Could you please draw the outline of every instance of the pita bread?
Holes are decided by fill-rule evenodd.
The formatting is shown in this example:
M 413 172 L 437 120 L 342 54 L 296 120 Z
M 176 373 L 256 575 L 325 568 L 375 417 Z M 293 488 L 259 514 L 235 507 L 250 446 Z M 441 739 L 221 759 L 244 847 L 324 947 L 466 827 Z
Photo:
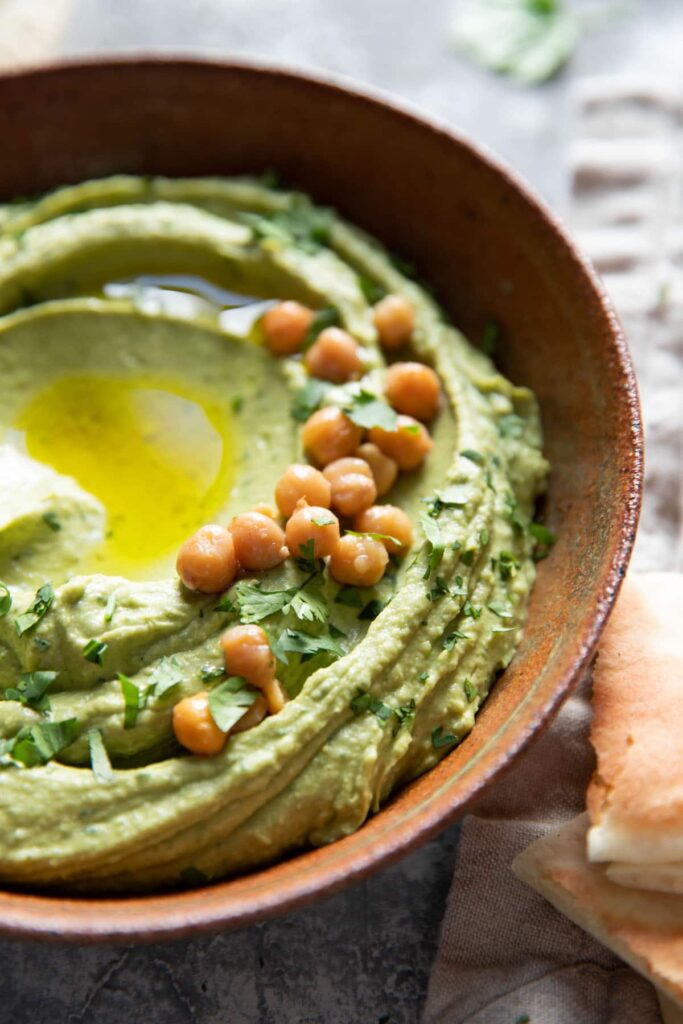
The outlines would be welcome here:
M 680 1010 L 683 1006 L 683 897 L 624 888 L 610 881 L 603 865 L 588 862 L 586 855 L 586 837 L 589 817 L 584 814 L 535 842 L 516 858 L 512 866 L 516 875 L 540 893 L 559 910 L 609 948 L 666 994 Z
M 661 573 L 629 577 L 624 586 L 601 643 L 594 674 L 593 691 L 594 720 L 590 737 L 597 756 L 597 769 L 588 788 L 587 802 L 591 823 L 588 839 L 588 859 L 598 862 L 618 862 L 620 883 L 643 886 L 645 873 L 628 872 L 624 865 L 654 865 L 650 887 L 658 888 L 672 878 L 673 891 L 680 892 L 680 874 L 683 863 L 683 653 L 683 575 Z M 676 871 L 662 872 L 661 865 L 676 865 Z
M 606 867 L 606 873 L 608 878 L 617 884 L 633 888 L 672 893 L 683 896 L 683 864 L 632 864 L 621 862 L 611 862 Z

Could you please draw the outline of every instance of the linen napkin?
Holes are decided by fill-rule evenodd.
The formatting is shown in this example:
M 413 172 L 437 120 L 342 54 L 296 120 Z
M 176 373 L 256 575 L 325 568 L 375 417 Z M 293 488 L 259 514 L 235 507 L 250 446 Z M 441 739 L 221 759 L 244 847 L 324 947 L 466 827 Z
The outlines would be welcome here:
M 61 38 L 73 7 L 74 0 L 0 0 L 0 69 L 37 62 L 49 58 L 54 53 Z
M 653 1024 L 661 1021 L 655 989 L 511 874 L 510 861 L 534 840 L 584 811 L 586 786 L 595 762 L 587 738 L 590 711 L 586 678 L 548 730 L 464 820 L 456 867 L 425 1009 L 424 1024 L 515 1024 L 528 1018 L 531 1024 Z M 573 177 L 572 226 L 600 273 L 623 319 L 638 373 L 645 425 L 647 458 L 644 511 L 633 566 L 642 569 L 683 569 L 683 273 L 683 88 L 646 82 L 600 79 L 581 83 L 576 99 L 577 139 L 571 153 Z

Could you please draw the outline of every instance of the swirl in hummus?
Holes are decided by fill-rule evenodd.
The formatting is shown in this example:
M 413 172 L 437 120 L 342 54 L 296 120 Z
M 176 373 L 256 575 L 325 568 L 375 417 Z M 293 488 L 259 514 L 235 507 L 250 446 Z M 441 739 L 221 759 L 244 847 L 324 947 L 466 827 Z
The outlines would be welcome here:
M 435 302 L 376 241 L 303 196 L 249 179 L 149 179 L 121 176 L 62 188 L 41 198 L 0 208 L 0 880 L 16 884 L 121 891 L 216 878 L 274 860 L 292 849 L 331 842 L 355 830 L 402 784 L 425 772 L 467 735 L 497 673 L 508 665 L 520 638 L 534 573 L 534 551 L 547 532 L 529 526 L 547 475 L 535 396 L 510 382 L 449 323 Z M 364 430 L 391 412 L 384 399 L 387 364 L 412 359 L 435 370 L 443 397 L 428 429 L 434 446 L 418 468 L 401 473 L 387 499 L 409 517 L 415 535 L 407 557 L 392 558 L 375 587 L 341 584 L 320 559 L 289 557 L 265 571 L 243 573 L 223 594 L 191 591 L 175 576 L 175 558 L 183 540 L 205 523 L 222 524 L 272 498 L 276 483 L 289 465 L 306 463 L 301 426 L 318 407 L 355 410 Z M 177 743 L 172 714 L 182 700 L 226 684 L 220 639 L 230 627 L 257 622 L 271 643 L 286 704 L 251 728 L 232 732 L 214 757 L 191 754 Z M 276 358 L 263 342 L 262 319 L 276 299 L 301 303 L 320 327 L 334 323 L 354 338 L 362 370 L 340 384 L 313 378 L 300 354 Z M 379 345 L 374 307 L 389 293 L 407 303 L 415 314 L 409 344 L 396 355 Z

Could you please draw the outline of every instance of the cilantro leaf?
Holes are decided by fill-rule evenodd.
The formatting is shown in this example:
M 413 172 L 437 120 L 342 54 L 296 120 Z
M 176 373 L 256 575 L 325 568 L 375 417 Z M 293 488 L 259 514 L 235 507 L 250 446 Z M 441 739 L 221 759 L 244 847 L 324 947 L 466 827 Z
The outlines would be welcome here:
M 374 305 L 387 295 L 387 289 L 375 282 L 367 276 L 358 274 L 358 282 L 360 289 L 369 305 Z
M 155 699 L 159 699 L 172 689 L 183 681 L 184 675 L 182 670 L 176 658 L 172 656 L 162 658 L 154 669 L 149 678 L 148 689 Z
M 456 629 L 443 638 L 442 645 L 445 650 L 452 651 L 454 648 L 458 640 L 463 639 L 469 639 L 468 635 Z
M 47 582 L 40 587 L 37 591 L 34 600 L 27 610 L 15 619 L 15 627 L 18 636 L 22 636 L 39 622 L 49 610 L 53 603 L 55 595 L 54 590 L 51 584 Z
M 376 697 L 360 688 L 355 697 L 351 701 L 349 706 L 357 715 L 369 710 L 380 722 L 383 727 L 393 714 L 392 708 Z
M 471 703 L 475 700 L 478 695 L 478 692 L 476 688 L 469 679 L 465 679 L 463 683 L 463 687 L 467 700 Z
M 240 719 L 254 702 L 258 695 L 256 691 L 247 689 L 246 681 L 240 677 L 231 677 L 209 692 L 208 701 L 209 711 L 215 723 L 222 732 L 227 733 Z
M 42 519 L 53 532 L 59 532 L 62 528 L 61 523 L 57 515 L 54 511 L 49 510 L 42 515 Z
M 104 657 L 108 649 L 108 644 L 104 642 L 95 639 L 91 639 L 84 645 L 82 652 L 85 659 L 91 663 L 102 665 Z
M 36 724 L 21 728 L 12 741 L 9 752 L 14 760 L 29 768 L 39 764 L 46 764 L 57 754 L 72 744 L 79 732 L 80 724 L 77 719 L 73 718 L 67 720 Z
M 504 582 L 512 579 L 520 567 L 520 563 L 514 554 L 508 551 L 500 550 L 498 557 L 498 568 L 500 577 Z
M 343 648 L 329 635 L 316 635 L 288 628 L 283 631 L 273 647 L 274 652 L 278 658 L 286 664 L 288 663 L 287 654 L 292 653 L 300 654 L 302 662 L 314 657 L 319 654 L 324 653 L 334 655 L 335 659 L 342 656 L 344 652 Z
M 461 456 L 478 465 L 482 466 L 485 462 L 484 456 L 476 450 L 470 449 L 465 449 L 460 452 Z
M 335 598 L 335 602 L 353 608 L 363 608 L 363 600 L 360 591 L 357 587 L 349 586 L 345 586 L 340 588 Z
M 362 390 L 352 397 L 351 404 L 343 410 L 347 417 L 355 424 L 365 429 L 376 427 L 389 431 L 395 430 L 398 419 L 397 415 L 387 402 L 368 391 Z
M 528 528 L 530 533 L 534 538 L 536 542 L 533 553 L 533 557 L 535 561 L 539 561 L 547 557 L 552 547 L 556 542 L 556 535 L 548 528 L 543 524 L 536 522 L 531 522 Z
M 47 691 L 57 677 L 58 673 L 53 671 L 38 671 L 31 673 L 22 673 L 16 687 L 6 689 L 1 699 L 11 701 L 17 701 L 26 706 L 35 710 L 44 712 L 50 710 L 50 704 Z
M 433 747 L 438 750 L 447 747 L 453 746 L 457 743 L 457 739 L 452 733 L 444 732 L 443 727 L 441 726 L 436 726 L 431 733 L 431 739 Z
M 310 378 L 305 385 L 296 392 L 290 410 L 291 417 L 298 422 L 305 422 L 313 412 L 319 408 L 329 388 L 329 383 L 315 378 Z
M 525 524 L 521 517 L 517 500 L 512 492 L 508 491 L 505 495 L 505 516 L 518 532 L 524 532 L 525 528 Z
M 501 619 L 511 618 L 513 613 L 511 608 L 503 602 L 494 600 L 494 601 L 489 602 L 487 606 L 489 610 Z
M 111 622 L 114 616 L 117 606 L 117 596 L 114 592 L 109 595 L 104 612 L 104 619 L 105 623 Z
M 326 600 L 320 589 L 320 583 L 315 580 L 310 580 L 294 593 L 289 606 L 299 620 L 306 621 L 326 622 L 329 617 L 329 608 Z
M 235 605 L 227 594 L 224 594 L 219 601 L 214 610 L 218 612 L 227 613 L 231 613 L 235 611 Z
M 133 728 L 136 724 L 139 711 L 144 709 L 147 706 L 148 690 L 142 691 L 132 680 L 122 673 L 118 673 L 118 676 L 124 701 L 124 728 L 127 729 Z
M 203 681 L 210 682 L 223 678 L 225 674 L 225 669 L 221 666 L 213 666 L 208 664 L 203 666 L 200 671 L 200 676 Z
M 445 543 L 441 534 L 440 528 L 433 517 L 426 513 L 420 513 L 419 518 L 426 538 L 427 556 L 427 567 L 424 576 L 426 578 L 437 569 L 442 560 L 445 548 Z
M 101 783 L 107 783 L 113 781 L 114 777 L 112 770 L 110 760 L 103 739 L 102 732 L 98 729 L 90 729 L 87 734 L 87 738 L 90 756 L 91 767 L 96 780 Z
M 383 611 L 387 604 L 375 599 L 373 599 L 366 604 L 358 615 L 358 619 L 361 621 L 372 621 Z
M 510 413 L 502 416 L 497 420 L 497 425 L 500 435 L 505 438 L 514 439 L 520 439 L 524 434 L 526 425 L 524 419 L 515 413 Z
M 235 588 L 235 596 L 239 605 L 240 619 L 243 623 L 257 623 L 263 619 L 282 611 L 287 607 L 296 592 L 296 588 L 292 588 L 269 591 L 263 590 L 261 582 L 240 581 Z
M 0 581 L 0 617 L 6 616 L 11 609 L 12 605 L 12 598 L 8 586 L 4 583 Z

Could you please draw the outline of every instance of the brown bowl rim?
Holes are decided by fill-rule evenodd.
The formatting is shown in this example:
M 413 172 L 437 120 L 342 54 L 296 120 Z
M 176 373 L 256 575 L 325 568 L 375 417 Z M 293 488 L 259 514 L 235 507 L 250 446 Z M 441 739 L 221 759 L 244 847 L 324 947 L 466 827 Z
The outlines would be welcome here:
M 531 722 L 514 735 L 481 776 L 466 783 L 467 793 L 453 806 L 446 793 L 411 815 L 411 823 L 381 831 L 382 810 L 356 833 L 327 847 L 295 855 L 266 870 L 278 870 L 315 854 L 325 860 L 310 874 L 301 871 L 294 881 L 286 876 L 265 892 L 256 886 L 261 871 L 190 890 L 117 897 L 75 897 L 0 889 L 0 935 L 55 941 L 112 943 L 169 941 L 205 932 L 242 927 L 286 912 L 336 892 L 401 858 L 464 814 L 482 790 L 505 771 L 551 719 L 588 666 L 625 575 L 635 539 L 642 497 L 643 471 L 643 436 L 637 383 L 622 324 L 590 259 L 584 256 L 558 216 L 529 184 L 486 146 L 404 100 L 375 87 L 360 84 L 340 74 L 298 69 L 265 60 L 223 59 L 175 51 L 153 52 L 138 49 L 128 52 L 31 64 L 0 72 L 0 82 L 57 76 L 64 72 L 135 68 L 213 69 L 261 74 L 338 94 L 350 95 L 355 101 L 387 110 L 464 148 L 482 164 L 501 177 L 523 198 L 531 215 L 546 226 L 570 259 L 575 273 L 599 304 L 615 355 L 615 377 L 619 379 L 624 411 L 629 412 L 622 433 L 631 440 L 622 480 L 623 512 L 611 535 L 612 562 L 594 596 L 595 613 L 576 643 L 577 654 Z M 347 843 L 368 830 L 379 832 L 370 849 L 361 849 L 347 858 Z M 228 891 L 239 886 L 238 895 Z

